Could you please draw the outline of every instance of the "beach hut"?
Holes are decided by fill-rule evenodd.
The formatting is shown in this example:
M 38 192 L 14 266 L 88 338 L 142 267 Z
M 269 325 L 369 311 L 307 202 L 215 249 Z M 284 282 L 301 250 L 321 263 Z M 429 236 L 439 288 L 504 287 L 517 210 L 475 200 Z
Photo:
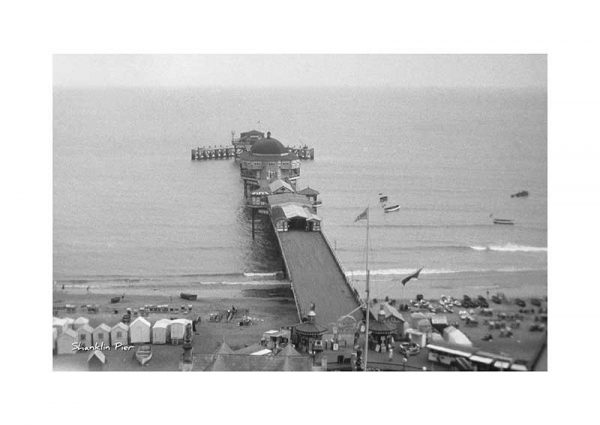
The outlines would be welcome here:
M 61 318 L 54 317 L 53 320 L 53 329 L 56 329 L 57 333 L 57 338 L 67 327 L 67 323 L 65 319 Z
M 448 325 L 448 323 L 447 316 L 438 314 L 437 314 L 433 316 L 432 315 L 431 321 L 432 327 L 441 333 Z
M 385 314 L 384 321 L 387 323 L 391 323 L 395 328 L 395 334 L 399 336 L 403 336 L 408 328 L 409 327 L 407 322 L 403 315 L 393 306 L 386 302 L 381 304 L 379 310 L 375 304 L 370 308 L 371 318 L 372 316 L 375 320 L 379 320 L 379 316 L 383 310 L 384 316 Z
M 104 353 L 100 350 L 95 350 L 89 354 L 87 362 L 88 364 L 88 369 L 91 371 L 102 371 L 106 362 L 106 357 Z
M 114 326 L 111 330 L 111 342 L 113 346 L 119 343 L 123 346 L 128 344 L 128 336 L 129 328 L 125 323 L 120 322 Z
M 89 319 L 88 319 L 84 317 L 78 317 L 74 322 L 74 330 L 77 330 L 84 325 L 89 325 Z
M 472 343 L 464 333 L 452 326 L 449 326 L 444 329 L 443 334 L 444 340 L 448 343 L 458 345 L 468 346 L 472 346 Z
M 191 320 L 187 319 L 178 319 L 171 321 L 170 328 L 171 344 L 178 344 L 183 342 L 183 338 L 185 333 L 185 328 L 188 323 L 191 324 Z
M 129 335 L 131 344 L 141 344 L 150 343 L 151 339 L 151 324 L 146 319 L 142 317 L 137 317 L 131 324 L 129 328 Z
M 65 329 L 57 338 L 57 354 L 61 355 L 62 354 L 72 354 L 76 352 L 73 348 L 73 344 L 77 342 L 77 334 L 74 330 L 70 329 Z
M 69 317 L 65 317 L 67 318 L 64 318 L 66 325 L 66 327 L 74 330 L 74 324 L 75 320 Z
M 170 338 L 170 330 L 171 320 L 167 319 L 159 319 L 154 325 L 152 329 L 152 338 L 153 344 L 166 344 Z
M 81 345 L 83 347 L 89 347 L 93 345 L 92 337 L 93 335 L 93 328 L 88 324 L 84 324 L 76 330 L 77 334 L 77 340 Z
M 93 331 L 93 344 L 101 347 L 106 346 L 110 347 L 110 335 L 111 329 L 107 324 L 102 323 L 97 327 Z

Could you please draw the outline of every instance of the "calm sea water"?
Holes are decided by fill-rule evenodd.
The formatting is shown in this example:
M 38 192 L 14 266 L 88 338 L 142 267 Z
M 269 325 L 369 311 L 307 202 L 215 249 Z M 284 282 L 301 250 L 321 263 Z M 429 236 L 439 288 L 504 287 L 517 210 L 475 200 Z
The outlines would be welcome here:
M 189 149 L 193 146 L 230 144 L 231 131 L 268 130 L 286 145 L 305 143 L 316 148 L 316 161 L 302 163 L 300 188 L 308 185 L 321 191 L 323 226 L 346 270 L 357 280 L 364 274 L 365 226 L 352 220 L 369 204 L 371 208 L 371 266 L 374 280 L 392 281 L 422 265 L 430 279 L 456 280 L 456 276 L 477 276 L 478 281 L 504 281 L 519 285 L 520 278 L 535 273 L 538 284 L 545 285 L 547 260 L 547 99 L 544 90 L 358 89 L 112 89 L 54 89 L 54 280 L 68 284 L 101 285 L 115 282 L 175 284 L 216 282 L 249 283 L 283 268 L 272 235 L 263 230 L 253 242 L 248 214 L 244 210 L 240 171 L 232 160 L 191 162 Z M 402 208 L 399 212 L 384 214 L 377 200 L 381 191 Z M 516 226 L 493 226 L 489 215 L 516 220 Z M 530 192 L 529 199 L 511 199 L 509 195 L 524 188 Z

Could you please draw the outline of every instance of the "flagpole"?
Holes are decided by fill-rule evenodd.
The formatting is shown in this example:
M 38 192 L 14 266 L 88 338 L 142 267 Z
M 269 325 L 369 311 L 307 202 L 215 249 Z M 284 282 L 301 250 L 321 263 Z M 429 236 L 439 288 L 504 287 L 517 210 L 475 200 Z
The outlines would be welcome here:
M 369 207 L 367 207 L 367 216 L 366 239 L 366 318 L 365 341 L 364 368 L 365 373 L 367 371 L 368 351 L 369 322 L 370 312 L 370 302 L 369 298 L 370 294 L 370 283 L 369 260 L 369 214 Z

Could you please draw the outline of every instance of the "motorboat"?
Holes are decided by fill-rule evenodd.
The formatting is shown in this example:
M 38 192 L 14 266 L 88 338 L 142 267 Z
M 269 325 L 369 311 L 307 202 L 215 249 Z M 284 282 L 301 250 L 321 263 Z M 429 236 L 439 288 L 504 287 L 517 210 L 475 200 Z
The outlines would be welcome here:
M 514 220 L 512 219 L 506 219 L 494 218 L 493 221 L 494 224 L 505 225 L 514 225 Z
M 398 205 L 392 205 L 394 206 L 384 207 L 384 212 L 387 213 L 398 211 L 400 208 L 400 206 Z

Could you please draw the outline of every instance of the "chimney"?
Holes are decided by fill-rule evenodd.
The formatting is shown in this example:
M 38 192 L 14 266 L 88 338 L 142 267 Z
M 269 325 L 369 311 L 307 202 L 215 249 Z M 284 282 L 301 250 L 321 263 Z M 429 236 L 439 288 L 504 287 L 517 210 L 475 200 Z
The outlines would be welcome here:
M 313 303 L 311 303 L 310 308 L 310 310 L 308 314 L 308 319 L 310 323 L 315 323 L 316 314 L 315 309 L 315 304 Z
M 383 303 L 380 307 L 380 309 L 378 315 L 378 319 L 381 323 L 382 322 L 384 321 L 386 316 L 385 312 L 383 308 Z

